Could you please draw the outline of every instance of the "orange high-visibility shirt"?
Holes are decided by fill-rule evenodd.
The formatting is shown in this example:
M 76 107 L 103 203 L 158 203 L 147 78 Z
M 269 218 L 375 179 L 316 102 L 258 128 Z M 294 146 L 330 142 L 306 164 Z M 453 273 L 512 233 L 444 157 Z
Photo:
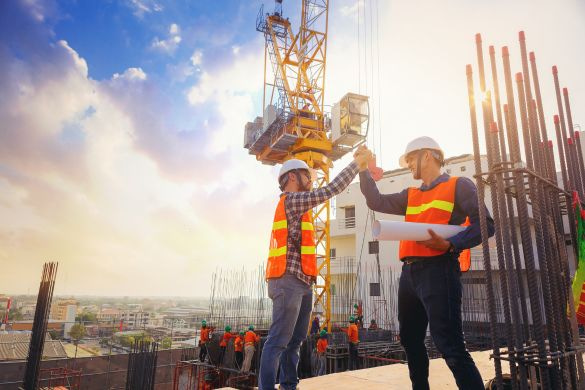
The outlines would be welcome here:
M 320 354 L 325 353 L 328 345 L 328 342 L 326 338 L 319 338 L 318 342 L 317 343 L 317 352 Z
M 354 343 L 358 343 L 359 341 L 359 335 L 357 325 L 353 324 L 350 324 L 347 330 L 348 337 L 350 342 Z
M 245 344 L 253 344 L 260 341 L 260 337 L 255 334 L 254 332 L 249 330 L 249 331 L 246 332 L 245 337 Z
M 212 331 L 208 328 L 201 328 L 200 333 L 200 339 L 201 343 L 206 343 L 210 338 L 210 331 Z
M 234 348 L 236 352 L 241 352 L 243 351 L 244 341 L 242 337 L 241 336 L 237 336 L 234 343 Z
M 220 343 L 220 347 L 227 347 L 227 345 L 229 341 L 233 336 L 231 333 L 227 332 L 225 332 L 222 337 L 222 339 Z

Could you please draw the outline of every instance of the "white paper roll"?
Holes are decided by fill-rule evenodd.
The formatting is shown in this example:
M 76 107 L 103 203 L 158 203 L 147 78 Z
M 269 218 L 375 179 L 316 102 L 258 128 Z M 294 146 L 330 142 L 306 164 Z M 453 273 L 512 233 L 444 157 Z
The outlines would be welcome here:
M 376 220 L 372 226 L 373 238 L 377 240 L 392 241 L 406 240 L 415 241 L 421 241 L 431 239 L 428 229 L 432 229 L 436 234 L 446 239 L 454 236 L 465 229 L 466 227 L 455 225 L 432 224 L 424 223 L 418 223 L 398 221 Z

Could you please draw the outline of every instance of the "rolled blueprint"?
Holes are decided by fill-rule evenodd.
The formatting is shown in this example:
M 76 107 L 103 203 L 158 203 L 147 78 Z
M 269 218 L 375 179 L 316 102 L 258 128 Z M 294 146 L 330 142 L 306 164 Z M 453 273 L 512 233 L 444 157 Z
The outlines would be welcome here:
M 420 223 L 397 221 L 375 220 L 372 227 L 373 238 L 377 240 L 392 241 L 404 240 L 415 241 L 423 241 L 431 238 L 428 229 L 432 229 L 436 234 L 446 239 L 454 236 L 465 229 L 466 227 L 455 225 Z

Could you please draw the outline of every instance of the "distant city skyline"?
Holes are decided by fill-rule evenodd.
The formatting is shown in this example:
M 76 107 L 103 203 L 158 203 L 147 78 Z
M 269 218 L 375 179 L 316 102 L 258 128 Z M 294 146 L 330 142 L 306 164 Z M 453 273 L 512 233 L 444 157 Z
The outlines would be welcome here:
M 0 3 L 0 293 L 36 295 L 44 261 L 60 262 L 54 296 L 208 297 L 215 269 L 254 269 L 266 259 L 271 221 L 278 194 L 276 178 L 279 167 L 262 166 L 242 147 L 244 124 L 262 113 L 264 44 L 262 35 L 255 31 L 256 17 L 262 3 L 271 11 L 273 0 L 207 2 L 143 0 L 123 0 L 108 2 L 79 2 L 67 0 L 14 0 Z M 550 68 L 557 64 L 561 81 L 571 94 L 574 123 L 585 125 L 585 53 L 582 49 L 585 32 L 585 3 L 577 0 L 529 0 L 477 2 L 458 0 L 447 2 L 431 1 L 338 0 L 330 2 L 329 33 L 325 98 L 329 106 L 349 91 L 369 95 L 372 114 L 368 145 L 377 152 L 379 165 L 387 170 L 398 168 L 397 160 L 409 139 L 425 133 L 439 140 L 448 157 L 472 152 L 464 65 L 475 64 L 475 33 L 482 33 L 485 52 L 492 43 L 499 54 L 503 45 L 510 46 L 514 70 L 519 72 L 518 31 L 526 31 L 528 47 L 536 52 L 547 120 L 556 112 Z M 301 1 L 285 0 L 284 12 L 297 30 Z M 348 158 L 335 163 L 334 174 L 349 162 Z

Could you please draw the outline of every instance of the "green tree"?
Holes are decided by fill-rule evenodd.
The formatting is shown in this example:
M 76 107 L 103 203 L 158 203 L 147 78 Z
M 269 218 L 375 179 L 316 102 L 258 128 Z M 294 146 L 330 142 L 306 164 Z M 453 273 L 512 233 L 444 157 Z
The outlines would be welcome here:
M 171 348 L 172 344 L 172 340 L 169 336 L 165 337 L 161 340 L 161 346 L 163 349 L 167 349 Z
M 95 313 L 87 312 L 85 311 L 76 317 L 76 322 L 80 322 L 84 324 L 91 323 L 97 323 L 97 317 Z
M 23 315 L 21 311 L 18 309 L 11 309 L 8 315 L 8 319 L 10 320 L 14 320 L 16 321 L 21 320 L 23 319 Z
M 73 325 L 69 333 L 71 338 L 72 339 L 77 342 L 82 339 L 87 335 L 87 331 L 84 325 L 82 324 L 78 323 Z
M 78 344 L 80 340 L 84 338 L 85 337 L 87 333 L 86 329 L 84 325 L 80 323 L 77 323 L 72 326 L 69 333 L 70 337 L 74 340 L 74 343 L 76 347 L 75 350 L 75 359 L 77 356 Z

